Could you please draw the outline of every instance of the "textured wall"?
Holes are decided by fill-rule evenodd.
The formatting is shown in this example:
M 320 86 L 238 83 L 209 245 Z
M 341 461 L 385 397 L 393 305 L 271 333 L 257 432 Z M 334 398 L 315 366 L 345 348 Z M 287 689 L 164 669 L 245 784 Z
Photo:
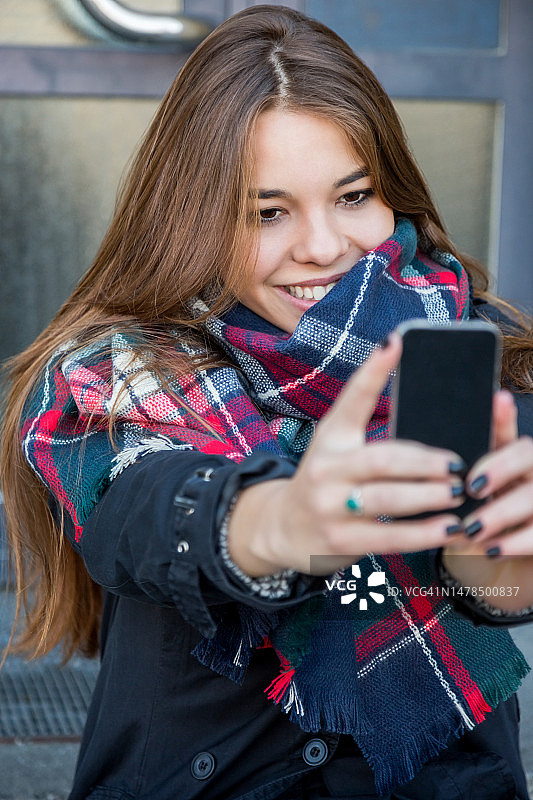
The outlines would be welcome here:
M 30 343 L 49 320 L 91 262 L 110 219 L 119 180 L 136 142 L 149 122 L 156 105 L 155 101 L 86 99 L 0 98 L 0 270 L 1 276 L 0 359 L 15 352 Z
M 460 248 L 487 263 L 490 256 L 489 239 L 492 205 L 498 202 L 499 189 L 497 173 L 493 174 L 494 152 L 498 145 L 498 109 L 495 103 L 408 100 L 395 102 L 396 108 L 402 119 L 416 159 L 426 178 L 451 237 Z

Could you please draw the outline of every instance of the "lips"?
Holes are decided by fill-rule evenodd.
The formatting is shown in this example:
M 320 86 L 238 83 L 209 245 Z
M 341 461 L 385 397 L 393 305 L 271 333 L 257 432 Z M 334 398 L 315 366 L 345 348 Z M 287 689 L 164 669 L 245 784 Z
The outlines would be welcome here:
M 325 285 L 317 284 L 319 285 L 289 285 L 284 287 L 286 292 L 292 296 L 300 299 L 319 300 L 323 298 L 336 284 L 336 280 Z
M 297 299 L 312 300 L 316 301 L 322 299 L 336 284 L 347 272 L 342 272 L 331 276 L 322 278 L 316 278 L 300 282 L 296 284 L 285 284 L 282 288 L 289 294 Z

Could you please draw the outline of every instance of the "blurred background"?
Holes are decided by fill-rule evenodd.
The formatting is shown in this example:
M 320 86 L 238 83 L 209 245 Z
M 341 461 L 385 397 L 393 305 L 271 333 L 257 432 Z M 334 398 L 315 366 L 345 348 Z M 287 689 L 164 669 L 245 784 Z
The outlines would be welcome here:
M 198 41 L 226 17 L 256 2 L 247 0 L 0 0 L 0 361 L 22 349 L 42 330 L 92 261 L 112 214 L 117 186 L 129 158 L 172 79 Z M 448 230 L 458 247 L 481 259 L 489 268 L 495 291 L 533 313 L 533 265 L 527 237 L 533 222 L 533 0 L 285 0 L 285 4 L 320 19 L 339 33 L 371 67 L 394 100 L 418 162 L 427 179 Z M 66 797 L 86 702 L 96 669 L 77 662 L 62 672 L 54 655 L 45 666 L 26 668 L 12 658 L 0 674 L 0 798 Z M 533 689 L 527 680 L 523 694 L 523 750 L 528 769 L 533 773 Z M 0 644 L 6 643 L 13 598 L 6 592 L 0 600 Z M 515 633 L 533 661 L 530 626 Z M 6 563 L 0 528 L 0 580 L 5 579 Z

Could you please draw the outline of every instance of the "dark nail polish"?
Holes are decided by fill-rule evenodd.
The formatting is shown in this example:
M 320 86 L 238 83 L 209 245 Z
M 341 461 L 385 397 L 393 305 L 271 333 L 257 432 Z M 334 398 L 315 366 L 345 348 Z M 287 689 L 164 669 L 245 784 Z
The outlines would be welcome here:
M 464 530 L 463 526 L 460 524 L 455 524 L 448 526 L 446 529 L 446 534 L 450 536 L 462 533 Z
M 390 337 L 388 334 L 380 343 L 379 345 L 381 349 L 385 349 L 390 343 Z
M 494 558 L 500 555 L 501 554 L 501 550 L 498 546 L 494 546 L 492 547 L 487 549 L 486 551 L 486 555 L 490 558 Z
M 464 461 L 461 460 L 449 462 L 448 469 L 450 474 L 455 475 L 463 475 L 466 471 L 466 465 Z
M 486 474 L 479 476 L 471 482 L 469 488 L 472 493 L 477 493 L 483 489 L 488 483 L 488 478 Z
M 478 519 L 469 525 L 465 527 L 464 532 L 467 537 L 472 537 L 478 533 L 482 530 L 482 524 Z
M 464 488 L 463 484 L 459 484 L 455 485 L 451 485 L 451 492 L 452 498 L 456 498 L 460 497 L 464 495 Z

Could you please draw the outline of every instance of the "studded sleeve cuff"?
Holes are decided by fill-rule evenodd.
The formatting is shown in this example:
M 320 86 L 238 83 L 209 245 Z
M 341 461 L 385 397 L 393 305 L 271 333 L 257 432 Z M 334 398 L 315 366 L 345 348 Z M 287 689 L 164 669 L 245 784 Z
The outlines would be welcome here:
M 219 530 L 218 539 L 219 550 L 225 567 L 231 577 L 252 593 L 266 599 L 274 600 L 289 597 L 292 591 L 292 586 L 298 574 L 294 569 L 285 569 L 269 576 L 253 577 L 247 575 L 235 564 L 230 555 L 227 541 L 230 517 L 238 498 L 238 494 L 233 497 Z

